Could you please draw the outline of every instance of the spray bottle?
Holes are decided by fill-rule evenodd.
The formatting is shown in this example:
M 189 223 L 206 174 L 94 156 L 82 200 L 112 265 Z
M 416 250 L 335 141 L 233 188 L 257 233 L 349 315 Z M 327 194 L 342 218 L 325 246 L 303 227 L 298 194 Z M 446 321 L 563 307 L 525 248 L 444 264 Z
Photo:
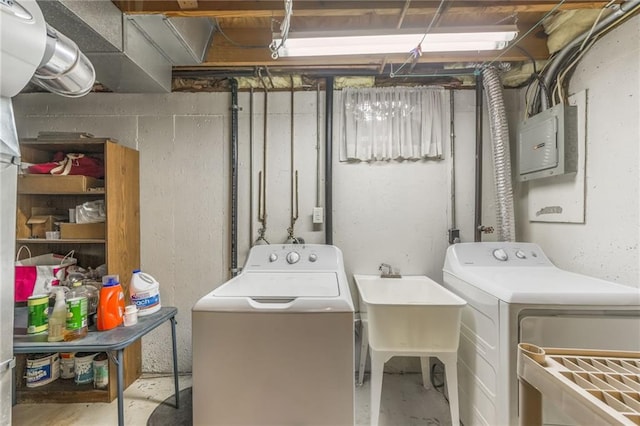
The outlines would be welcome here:
M 63 341 L 66 330 L 67 308 L 64 291 L 62 288 L 57 288 L 56 293 L 55 304 L 52 313 L 49 317 L 49 328 L 47 341 L 54 342 Z

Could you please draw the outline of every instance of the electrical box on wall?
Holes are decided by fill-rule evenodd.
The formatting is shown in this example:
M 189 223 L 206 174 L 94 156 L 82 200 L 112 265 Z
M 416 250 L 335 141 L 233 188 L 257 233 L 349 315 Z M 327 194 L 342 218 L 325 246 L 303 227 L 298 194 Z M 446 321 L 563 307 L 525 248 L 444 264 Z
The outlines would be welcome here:
M 525 181 L 576 172 L 578 155 L 577 148 L 577 107 L 561 103 L 538 114 L 526 120 L 521 124 L 519 132 L 518 151 L 519 179 Z

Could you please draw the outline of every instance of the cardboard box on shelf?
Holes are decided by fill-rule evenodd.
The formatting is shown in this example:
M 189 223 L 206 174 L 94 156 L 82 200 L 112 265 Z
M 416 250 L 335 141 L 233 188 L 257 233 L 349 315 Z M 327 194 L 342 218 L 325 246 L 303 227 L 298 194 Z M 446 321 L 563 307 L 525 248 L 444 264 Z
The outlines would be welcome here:
M 55 231 L 55 223 L 65 218 L 65 214 L 54 208 L 33 207 L 31 210 L 31 215 L 26 224 L 31 227 L 31 238 L 46 238 L 46 232 Z
M 105 229 L 105 222 L 100 223 L 60 223 L 60 239 L 104 239 L 106 234 Z
M 18 193 L 67 193 L 88 192 L 97 188 L 104 188 L 104 180 L 102 180 L 90 177 L 77 175 L 54 175 L 26 174 L 18 176 Z

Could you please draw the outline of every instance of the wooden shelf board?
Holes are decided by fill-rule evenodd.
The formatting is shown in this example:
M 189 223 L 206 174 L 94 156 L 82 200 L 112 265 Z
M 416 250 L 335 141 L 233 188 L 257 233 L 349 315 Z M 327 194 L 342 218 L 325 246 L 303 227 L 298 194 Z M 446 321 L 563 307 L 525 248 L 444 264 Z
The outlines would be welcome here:
M 94 191 L 74 192 L 40 192 L 28 191 L 30 192 L 19 191 L 17 195 L 51 195 L 62 196 L 66 195 L 79 196 L 105 196 L 105 190 L 92 190 Z
M 16 398 L 18 403 L 41 403 L 45 401 L 49 403 L 92 402 L 112 402 L 109 398 L 109 393 L 107 389 L 94 389 L 92 383 L 79 385 L 75 383 L 73 379 L 58 379 L 53 382 L 43 386 L 33 388 L 21 387 L 16 390 Z
M 15 243 L 24 244 L 105 244 L 107 240 L 103 239 L 50 239 L 31 238 L 27 239 L 17 239 Z

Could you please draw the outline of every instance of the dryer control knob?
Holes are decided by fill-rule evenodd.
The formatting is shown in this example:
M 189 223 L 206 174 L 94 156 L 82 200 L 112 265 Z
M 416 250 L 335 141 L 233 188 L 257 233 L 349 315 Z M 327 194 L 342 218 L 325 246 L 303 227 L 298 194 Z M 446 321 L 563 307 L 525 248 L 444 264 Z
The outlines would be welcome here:
M 309 260 L 310 262 L 314 262 L 317 261 L 317 255 L 313 253 L 309 255 Z
M 297 263 L 300 259 L 300 255 L 296 252 L 290 252 L 286 255 L 286 259 L 289 264 L 293 264 Z
M 271 255 L 270 253 L 269 260 L 271 262 L 275 262 L 278 258 L 277 254 L 276 253 L 272 253 Z
M 526 259 L 526 255 L 523 251 L 519 250 L 517 250 L 515 254 L 517 258 L 522 259 Z
M 493 257 L 500 261 L 506 261 L 508 260 L 508 256 L 504 249 L 495 249 L 493 252 Z

